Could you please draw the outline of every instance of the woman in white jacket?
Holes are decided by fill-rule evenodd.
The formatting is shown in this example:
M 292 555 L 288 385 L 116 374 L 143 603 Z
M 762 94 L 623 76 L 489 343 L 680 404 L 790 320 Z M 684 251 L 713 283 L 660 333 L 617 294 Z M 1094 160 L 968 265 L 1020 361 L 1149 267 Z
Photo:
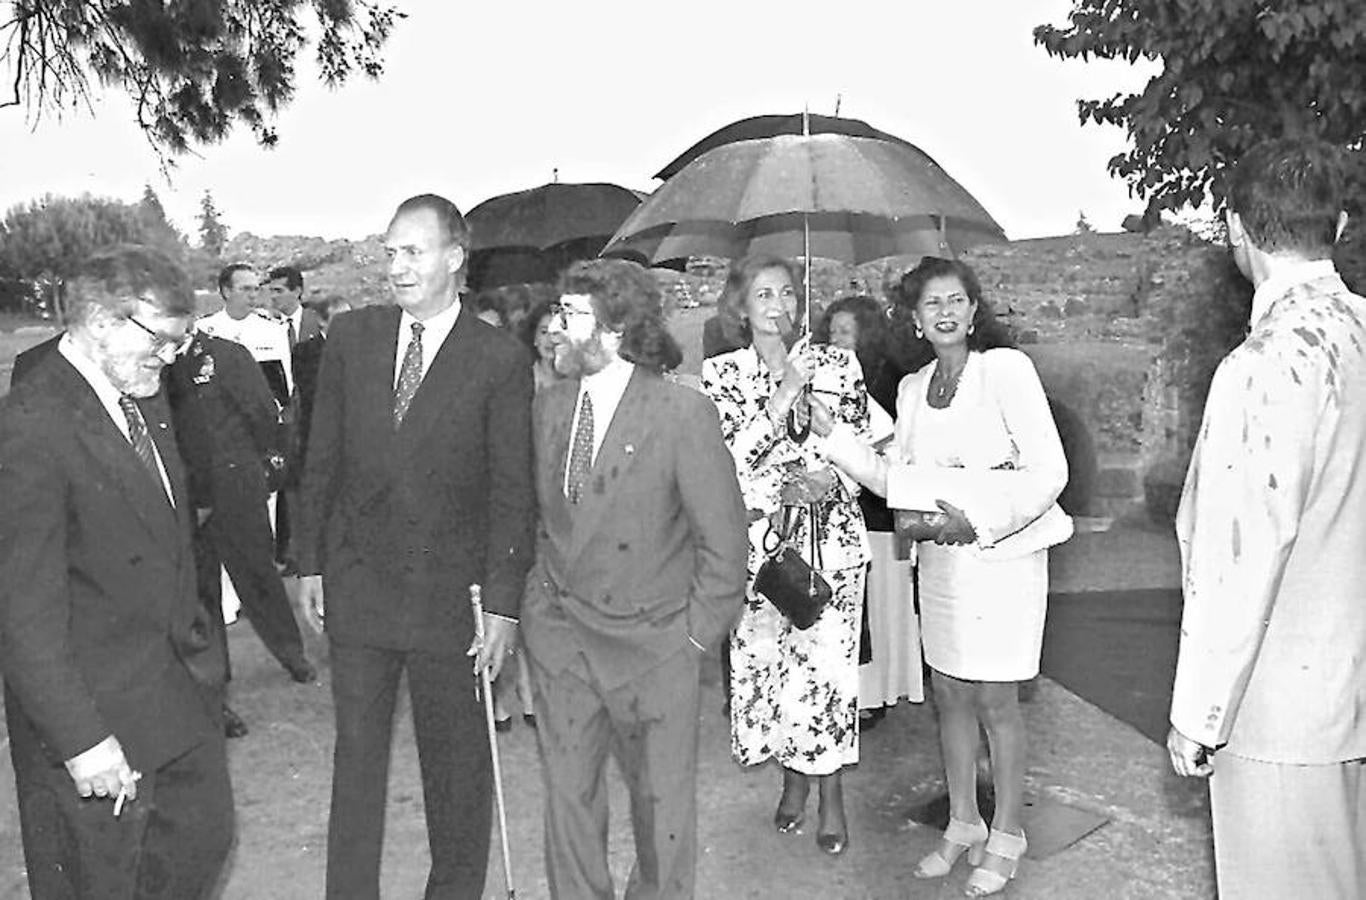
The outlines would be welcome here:
M 1026 739 L 1017 686 L 1038 673 L 1047 597 L 1047 548 L 1071 535 L 1071 522 L 1056 505 L 1069 471 L 1042 387 L 1029 357 L 1011 347 L 1009 337 L 993 316 L 971 269 L 959 261 L 928 257 L 904 276 L 892 311 L 934 349 L 935 361 L 903 379 L 898 392 L 896 442 L 885 457 L 818 410 L 813 423 L 829 459 L 883 497 L 905 522 L 913 522 L 918 551 L 924 657 L 931 668 L 952 819 L 938 847 L 917 865 L 916 877 L 943 877 L 965 851 L 975 868 L 966 885 L 970 897 L 998 893 L 1013 876 L 1026 844 L 1022 823 Z M 990 830 L 983 821 L 976 800 L 975 769 L 981 725 L 986 728 L 997 802 Z

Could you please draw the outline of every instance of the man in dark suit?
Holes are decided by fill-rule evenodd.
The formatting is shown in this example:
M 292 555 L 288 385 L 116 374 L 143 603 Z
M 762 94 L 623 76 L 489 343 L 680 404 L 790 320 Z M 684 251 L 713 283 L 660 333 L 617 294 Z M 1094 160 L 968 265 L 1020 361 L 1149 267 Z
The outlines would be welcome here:
M 198 898 L 211 891 L 232 842 L 232 800 L 219 715 L 224 664 L 209 616 L 197 599 L 190 533 L 191 508 L 165 402 L 159 395 L 161 370 L 185 342 L 194 305 L 187 281 L 174 263 L 158 251 L 126 245 L 92 257 L 70 287 L 69 332 L 20 379 L 0 409 L 0 493 L 7 509 L 0 519 L 0 664 L 30 891 L 34 898 Z
M 285 462 L 277 403 L 258 364 L 241 344 L 197 332 L 184 353 L 168 369 L 168 395 L 181 439 L 180 446 L 191 475 L 191 483 L 212 555 L 229 574 L 248 620 L 264 644 L 296 682 L 308 683 L 316 680 L 316 671 L 306 657 L 291 603 L 273 563 L 273 546 L 266 498 L 282 479 Z M 219 578 L 217 564 L 203 574 L 205 592 L 217 593 L 210 581 Z M 226 713 L 225 724 L 239 730 Z
M 319 315 L 315 310 L 303 304 L 304 279 L 301 271 L 293 265 L 283 265 L 270 269 L 263 284 L 271 306 L 284 323 L 288 334 L 292 380 L 292 391 L 284 412 L 287 443 L 285 450 L 288 462 L 287 478 L 276 497 L 275 520 L 275 557 L 289 574 L 295 571 L 291 550 L 292 534 L 296 526 L 299 484 L 306 444 L 306 435 L 320 359 L 323 334 Z
M 466 653 L 476 633 L 467 588 L 482 584 L 486 638 L 474 663 L 496 675 L 512 643 L 526 568 L 530 562 L 534 513 L 530 440 L 531 364 L 519 341 L 481 322 L 459 300 L 469 243 L 469 230 L 455 205 L 435 195 L 420 195 L 400 204 L 385 239 L 396 306 L 371 306 L 340 317 L 331 324 L 318 382 L 304 484 L 299 539 L 300 601 L 318 628 L 325 618 L 331 653 L 336 730 L 326 889 L 328 898 L 377 898 L 392 717 L 400 675 L 407 674 L 420 763 L 432 864 L 425 895 L 428 900 L 478 897 L 483 889 L 491 826 L 491 765 L 481 704 L 475 698 Z
M 727 633 L 741 611 L 746 573 L 746 515 L 731 455 L 724 445 L 716 410 L 702 394 L 659 377 L 682 358 L 660 318 L 660 293 L 648 271 L 631 262 L 599 260 L 573 264 L 561 281 L 560 311 L 551 321 L 558 370 L 568 378 L 536 396 L 535 431 L 540 522 L 536 563 L 528 578 L 523 610 L 524 639 L 530 656 L 546 784 L 546 861 L 553 898 L 614 898 L 607 858 L 606 759 L 615 755 L 630 793 L 637 857 L 625 891 L 628 898 L 690 898 L 694 894 L 696 842 L 696 765 L 701 655 Z

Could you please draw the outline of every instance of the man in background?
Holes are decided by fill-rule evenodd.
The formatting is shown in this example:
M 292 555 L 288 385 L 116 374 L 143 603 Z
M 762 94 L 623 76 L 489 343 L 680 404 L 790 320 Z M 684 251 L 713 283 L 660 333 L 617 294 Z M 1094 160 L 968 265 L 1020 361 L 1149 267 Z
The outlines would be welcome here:
M 318 314 L 303 304 L 304 281 L 302 272 L 291 264 L 272 268 L 266 276 L 265 287 L 271 308 L 285 325 L 288 337 L 292 386 L 289 402 L 281 412 L 285 427 L 287 470 L 282 489 L 276 494 L 275 519 L 275 558 L 284 573 L 293 574 L 296 570 L 290 549 L 299 499 L 297 495 L 302 467 L 304 442 L 303 435 L 311 409 L 320 352 L 304 351 L 305 346 L 323 339 Z
M 246 263 L 233 263 L 221 269 L 217 284 L 224 308 L 197 321 L 197 330 L 244 345 L 260 365 L 281 407 L 287 406 L 293 390 L 292 367 L 292 353 L 287 326 L 280 314 L 261 298 L 259 275 Z
M 1177 519 L 1183 566 L 1185 603 L 1168 741 L 1173 766 L 1180 775 L 1209 775 L 1219 897 L 1226 899 L 1285 897 L 1349 900 L 1366 896 L 1366 578 L 1366 299 L 1348 291 L 1334 267 L 1331 252 L 1345 225 L 1341 163 L 1334 148 L 1309 140 L 1279 140 L 1255 146 L 1234 167 L 1228 181 L 1226 218 L 1230 245 L 1239 268 L 1254 286 L 1249 335 L 1220 365 L 1211 384 Z
M 724 444 L 716 409 L 702 394 L 661 378 L 683 358 L 662 319 L 660 292 L 651 274 L 633 262 L 599 260 L 574 264 L 561 279 L 560 307 L 551 319 L 556 368 L 568 378 L 542 390 L 536 399 L 535 436 L 540 525 L 535 566 L 528 578 L 523 614 L 546 782 L 546 862 L 552 898 L 614 898 L 607 856 L 606 764 L 609 753 L 618 761 L 629 791 L 637 857 L 626 887 L 626 897 L 690 898 L 694 895 L 696 850 L 696 771 L 700 659 L 728 633 L 742 608 L 748 548 L 746 515 L 731 456 Z
M 220 720 L 224 663 L 212 618 L 198 601 L 190 527 L 193 513 L 165 402 L 159 395 L 162 369 L 186 342 L 194 301 L 183 273 L 165 254 L 145 247 L 123 246 L 93 256 L 70 285 L 69 330 L 18 382 L 0 407 L 0 491 L 6 511 L 0 518 L 0 665 L 30 892 L 34 900 L 81 897 L 200 898 L 212 891 L 232 841 L 232 799 Z
M 420 765 L 431 861 L 426 900 L 459 900 L 482 896 L 489 850 L 492 809 L 491 761 L 482 706 L 475 696 L 466 647 L 495 678 L 514 642 L 517 612 L 531 555 L 534 512 L 530 434 L 531 362 L 520 341 L 478 320 L 462 300 L 470 233 L 459 210 L 443 197 L 422 194 L 399 205 L 384 238 L 395 305 L 371 306 L 341 315 L 330 325 L 318 383 L 305 470 L 299 539 L 300 603 L 329 638 L 336 728 L 328 849 L 327 898 L 377 898 L 393 715 L 400 677 L 406 673 Z M 469 587 L 482 585 L 484 643 L 477 647 Z

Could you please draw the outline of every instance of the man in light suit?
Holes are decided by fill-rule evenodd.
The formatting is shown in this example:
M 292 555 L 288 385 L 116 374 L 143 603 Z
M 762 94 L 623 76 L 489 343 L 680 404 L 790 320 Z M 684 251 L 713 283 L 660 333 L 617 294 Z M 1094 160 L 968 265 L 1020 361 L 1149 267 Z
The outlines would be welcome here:
M 22 375 L 0 409 L 0 492 L 6 508 L 0 519 L 0 665 L 29 884 L 33 900 L 84 898 L 199 898 L 212 891 L 232 841 L 232 801 L 220 718 L 225 663 L 214 622 L 197 598 L 191 534 L 192 507 L 166 404 L 159 392 L 161 371 L 186 342 L 194 302 L 183 272 L 160 251 L 125 245 L 93 256 L 72 284 L 69 330 Z
M 421 194 L 400 204 L 385 237 L 396 306 L 370 306 L 337 318 L 330 327 L 320 370 L 303 485 L 299 540 L 300 602 L 316 628 L 324 622 L 330 646 L 336 727 L 326 897 L 377 899 L 392 720 L 400 676 L 407 672 L 432 862 L 426 900 L 461 900 L 482 895 L 490 841 L 492 784 L 486 726 L 466 656 L 476 634 L 468 587 L 483 585 L 485 639 L 474 663 L 496 675 L 512 645 L 526 570 L 531 560 L 534 519 L 530 422 L 532 379 L 530 357 L 518 340 L 479 321 L 460 301 L 470 236 L 459 210 L 445 198 Z
M 551 321 L 558 370 L 570 378 L 537 394 L 535 418 L 539 528 L 536 563 L 528 578 L 523 610 L 524 639 L 530 658 L 546 787 L 546 862 L 551 895 L 562 898 L 614 898 L 607 858 L 606 761 L 615 755 L 629 788 L 637 855 L 626 889 L 627 898 L 688 898 L 694 895 L 696 840 L 695 782 L 700 657 L 727 633 L 741 610 L 746 574 L 746 516 L 731 457 L 723 442 L 716 409 L 701 393 L 664 381 L 659 372 L 677 365 L 682 355 L 661 321 L 659 292 L 650 274 L 632 262 L 599 260 L 574 264 L 562 279 L 560 309 Z
M 1229 241 L 1239 268 L 1255 287 L 1248 338 L 1222 362 L 1213 380 L 1178 514 L 1185 602 L 1167 748 L 1180 775 L 1209 775 L 1218 886 L 1221 899 L 1285 897 L 1350 900 L 1366 896 L 1366 542 L 1366 299 L 1350 293 L 1333 267 L 1331 252 L 1347 221 L 1335 149 L 1312 141 L 1280 140 L 1256 146 L 1239 161 L 1228 180 L 1227 220 Z

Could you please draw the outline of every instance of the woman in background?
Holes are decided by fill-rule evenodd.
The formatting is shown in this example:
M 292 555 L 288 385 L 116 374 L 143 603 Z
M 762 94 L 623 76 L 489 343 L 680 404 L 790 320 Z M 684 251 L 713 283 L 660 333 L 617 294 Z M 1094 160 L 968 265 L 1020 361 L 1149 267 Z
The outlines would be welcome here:
M 867 528 L 871 555 L 864 612 L 865 642 L 860 655 L 859 680 L 860 728 L 871 729 L 902 698 L 921 703 L 924 697 L 919 625 L 915 613 L 912 562 L 897 558 L 892 514 L 882 497 L 865 488 L 857 495 Z M 854 351 L 860 363 L 870 399 L 878 406 L 873 415 L 890 425 L 895 407 L 896 389 L 902 373 L 887 355 L 888 320 L 882 305 L 871 296 L 857 295 L 840 298 L 828 307 L 815 331 L 815 340 Z M 874 427 L 874 438 L 882 437 Z
M 1047 596 L 1047 549 L 1071 535 L 1071 522 L 1055 503 L 1067 480 L 1067 464 L 1041 383 L 1029 358 L 1011 347 L 1009 337 L 993 316 L 971 269 L 961 262 L 928 257 L 902 278 L 895 308 L 898 317 L 912 321 L 916 339 L 932 346 L 935 360 L 903 380 L 899 389 L 895 453 L 883 458 L 822 408 L 813 406 L 813 431 L 826 436 L 822 447 L 841 468 L 882 495 L 893 509 L 939 514 L 937 520 L 921 514 L 919 553 L 921 620 L 925 658 L 931 669 L 950 804 L 950 821 L 938 847 L 916 866 L 916 878 L 943 877 L 965 851 L 974 868 L 966 885 L 970 897 L 1003 891 L 1028 846 L 1022 825 L 1026 738 L 1017 687 L 1038 673 Z M 976 762 L 982 726 L 986 729 L 995 789 L 995 812 L 989 830 L 976 804 Z
M 533 374 L 535 387 L 537 391 L 557 381 L 561 378 L 554 365 L 554 345 L 549 336 L 549 323 L 557 302 L 558 298 L 550 298 L 537 301 L 521 319 L 518 334 L 533 354 Z
M 776 760 L 783 768 L 783 790 L 773 820 L 779 833 L 793 833 L 801 829 L 811 778 L 818 782 L 819 810 L 816 839 L 822 851 L 838 855 L 849 845 L 840 772 L 858 760 L 857 698 L 858 688 L 857 654 L 867 550 L 866 530 L 854 494 L 856 489 L 813 452 L 813 441 L 794 436 L 788 425 L 789 412 L 807 413 L 808 390 L 825 398 L 827 407 L 855 433 L 868 436 L 867 400 L 857 359 L 851 351 L 803 341 L 790 351 L 787 341 L 804 311 L 796 268 L 779 257 L 753 256 L 734 263 L 718 305 L 747 345 L 703 361 L 701 387 L 716 405 L 750 516 L 749 581 L 745 606 L 730 642 L 732 754 L 743 765 Z M 782 528 L 784 501 L 801 510 L 793 543 L 810 565 L 810 518 L 805 500 L 814 500 L 819 512 L 815 535 L 820 554 L 819 569 L 832 589 L 832 598 L 809 629 L 799 631 L 771 602 L 753 590 L 754 579 L 765 557 L 764 542 L 771 529 Z

